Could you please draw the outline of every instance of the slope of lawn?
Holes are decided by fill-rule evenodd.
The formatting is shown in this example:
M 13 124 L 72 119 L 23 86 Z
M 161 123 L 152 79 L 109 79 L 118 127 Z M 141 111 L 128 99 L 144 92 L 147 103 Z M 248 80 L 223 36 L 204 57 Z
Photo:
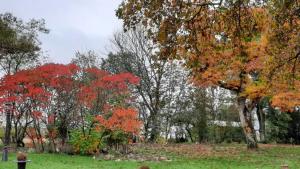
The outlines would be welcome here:
M 261 146 L 260 150 L 256 151 L 248 151 L 240 145 L 215 146 L 209 149 L 210 152 L 203 150 L 203 152 L 197 152 L 196 148 L 194 153 L 190 148 L 188 144 L 181 149 L 174 150 L 171 148 L 157 147 L 153 149 L 149 148 L 139 151 L 142 153 L 163 153 L 167 154 L 171 161 L 150 162 L 140 162 L 132 160 L 125 160 L 117 161 L 113 160 L 109 161 L 101 160 L 95 160 L 91 157 L 83 156 L 73 156 L 61 154 L 29 154 L 29 159 L 33 161 L 27 165 L 27 169 L 136 169 L 142 165 L 149 165 L 151 169 L 224 169 L 269 169 L 279 169 L 282 164 L 288 164 L 290 169 L 294 169 L 300 168 L 300 147 L 292 146 L 276 146 L 272 145 L 266 146 Z M 15 154 L 10 154 L 10 162 L 0 162 L 0 169 L 17 169 L 16 165 L 13 161 L 15 158 Z M 191 151 L 193 152 L 186 152 Z

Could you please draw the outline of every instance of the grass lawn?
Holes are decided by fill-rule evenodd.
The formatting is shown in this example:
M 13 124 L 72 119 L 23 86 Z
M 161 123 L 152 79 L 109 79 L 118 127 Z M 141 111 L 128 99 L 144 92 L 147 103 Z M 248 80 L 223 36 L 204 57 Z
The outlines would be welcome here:
M 151 169 L 203 169 L 232 169 L 280 169 L 281 164 L 288 164 L 290 169 L 296 169 L 300 168 L 300 147 L 292 146 L 261 146 L 260 150 L 256 151 L 248 151 L 240 145 L 229 145 L 224 146 L 215 146 L 210 149 L 211 153 L 206 152 L 201 154 L 197 149 L 189 155 L 183 148 L 176 151 L 173 149 L 166 149 L 161 146 L 161 152 L 166 152 L 173 161 L 149 162 L 127 161 L 115 161 L 95 160 L 90 157 L 84 156 L 74 156 L 59 154 L 29 154 L 29 159 L 33 161 L 27 165 L 27 169 L 136 169 L 142 165 L 149 165 Z M 0 162 L 0 169 L 17 169 L 16 165 L 13 161 L 15 158 L 15 154 L 10 154 L 9 162 Z M 184 148 L 190 151 L 187 144 Z M 157 149 L 153 150 L 157 152 Z

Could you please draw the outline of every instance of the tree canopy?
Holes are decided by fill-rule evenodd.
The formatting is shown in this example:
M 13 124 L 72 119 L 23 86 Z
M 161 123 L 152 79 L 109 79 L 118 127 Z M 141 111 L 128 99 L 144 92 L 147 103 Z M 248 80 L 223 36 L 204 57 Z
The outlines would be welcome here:
M 184 59 L 187 67 L 191 69 L 194 83 L 203 86 L 218 86 L 232 91 L 236 93 L 238 97 L 237 102 L 240 108 L 240 118 L 249 147 L 256 147 L 255 142 L 255 135 L 251 121 L 251 113 L 262 97 L 271 97 L 271 102 L 274 107 L 278 107 L 285 111 L 293 111 L 296 107 L 300 105 L 300 78 L 300 67 L 299 69 L 300 57 L 299 42 L 300 38 L 299 33 L 300 26 L 299 9 L 299 1 L 283 1 L 269 0 L 265 1 L 231 0 L 209 1 L 199 0 L 190 1 L 182 0 L 157 0 L 153 1 L 143 0 L 127 0 L 122 2 L 117 12 L 117 16 L 124 20 L 124 30 L 135 28 L 139 24 L 143 24 L 149 29 L 148 35 L 153 41 L 160 52 L 161 59 Z
M 142 1 L 129 0 L 122 3 L 117 11 L 117 15 L 124 20 L 124 26 L 125 30 L 134 27 L 139 23 L 142 23 L 150 28 L 148 34 L 160 48 L 161 58 L 181 58 L 187 61 L 186 65 L 192 70 L 195 82 L 201 85 L 217 85 L 230 90 L 236 91 L 252 99 L 269 94 L 274 96 L 274 106 L 278 106 L 285 109 L 290 109 L 299 106 L 299 68 L 297 65 L 299 62 L 299 31 L 300 27 L 299 8 L 298 1 L 254 1 L 242 0 L 234 1 L 230 0 L 210 1 L 186 1 L 176 0 L 172 1 L 166 0 L 153 1 L 141 0 Z M 293 101 L 286 105 L 278 100 L 285 101 L 284 95 L 293 96 Z M 293 94 L 289 92 L 291 89 Z
M 49 31 L 45 26 L 44 20 L 37 20 L 33 19 L 26 23 L 25 23 L 20 19 L 14 16 L 10 13 L 0 14 L 0 60 L 1 66 L 5 73 L 12 73 L 17 71 L 29 63 L 35 62 L 38 60 L 40 49 L 39 45 L 41 44 L 38 38 L 38 33 L 48 33 Z

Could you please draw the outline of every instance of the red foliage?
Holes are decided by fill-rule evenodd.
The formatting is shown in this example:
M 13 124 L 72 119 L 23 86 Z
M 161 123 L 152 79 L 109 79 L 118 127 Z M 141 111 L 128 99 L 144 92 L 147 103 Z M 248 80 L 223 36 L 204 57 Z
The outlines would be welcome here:
M 42 112 L 38 111 L 33 111 L 32 114 L 33 118 L 38 119 L 40 119 L 42 116 Z
M 104 71 L 98 69 L 92 68 L 94 69 L 86 69 L 90 76 L 91 76 L 95 79 L 88 84 L 84 85 L 80 88 L 80 92 L 78 93 L 78 97 L 82 104 L 83 104 L 88 107 L 92 107 L 93 105 L 93 101 L 97 100 L 100 96 L 102 100 L 107 100 L 112 97 L 117 96 L 123 95 L 128 93 L 128 86 L 129 84 L 133 85 L 137 85 L 139 82 L 139 78 L 133 75 L 128 73 L 118 74 L 110 74 Z
M 53 114 L 49 114 L 51 115 L 48 115 L 47 123 L 49 124 L 53 124 L 55 120 L 55 115 Z
M 135 110 L 121 107 L 130 101 L 128 85 L 136 85 L 139 83 L 139 79 L 135 76 L 129 73 L 115 74 L 111 74 L 105 71 L 96 68 L 86 69 L 81 69 L 77 66 L 73 64 L 66 65 L 58 64 L 47 64 L 35 68 L 18 72 L 13 75 L 7 76 L 1 79 L 0 86 L 0 108 L 7 108 L 6 103 L 14 103 L 14 107 L 11 108 L 15 115 L 22 115 L 21 111 L 32 112 L 31 117 L 36 120 L 43 119 L 46 124 L 53 124 L 55 121 L 55 115 L 46 108 L 56 103 L 52 99 L 57 97 L 62 93 L 67 96 L 72 93 L 72 98 L 77 104 L 76 106 L 94 111 L 97 106 L 96 114 L 106 114 L 113 112 L 109 119 L 103 119 L 103 126 L 113 130 L 119 129 L 129 133 L 137 133 L 139 128 L 140 123 L 137 119 L 137 113 Z M 23 110 L 15 109 L 13 108 L 18 106 L 23 108 Z M 101 121 L 102 116 L 98 116 L 97 120 Z M 109 102 L 115 99 L 117 104 Z M 84 80 L 86 75 L 88 80 Z M 68 102 L 68 99 L 63 101 Z
M 41 118 L 41 112 L 37 112 L 34 108 L 38 108 L 39 107 L 44 108 L 49 102 L 49 98 L 52 96 L 53 92 L 51 92 L 50 88 L 58 90 L 62 90 L 69 91 L 73 88 L 72 84 L 73 82 L 72 77 L 78 70 L 77 66 L 75 65 L 48 64 L 36 68 L 22 71 L 18 72 L 13 75 L 6 76 L 1 80 L 0 89 L 1 100 L 0 101 L 1 107 L 3 107 L 8 103 L 13 103 L 18 106 L 27 103 L 27 108 L 31 111 L 34 118 Z
M 108 129 L 113 131 L 118 130 L 119 130 L 123 131 L 127 133 L 138 134 L 138 133 L 140 129 L 141 122 L 138 119 L 138 112 L 131 108 L 116 108 L 115 110 L 114 108 L 112 115 L 108 118 L 101 116 L 100 115 L 96 117 L 96 119 L 99 123 L 99 129 L 103 128 Z

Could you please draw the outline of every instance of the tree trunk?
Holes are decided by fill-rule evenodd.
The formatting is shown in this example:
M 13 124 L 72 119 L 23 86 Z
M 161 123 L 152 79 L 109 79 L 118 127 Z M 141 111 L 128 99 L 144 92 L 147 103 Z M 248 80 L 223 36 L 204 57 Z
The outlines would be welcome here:
M 265 115 L 262 108 L 260 104 L 257 104 L 257 113 L 259 124 L 260 141 L 260 142 L 264 143 L 266 142 L 265 137 Z
M 167 115 L 166 120 L 165 133 L 165 140 L 167 141 L 168 140 L 168 136 L 170 131 L 169 129 L 170 123 L 169 125 L 170 121 L 170 119 Z
M 207 141 L 207 135 L 208 131 L 207 126 L 207 113 L 205 109 L 205 105 L 204 107 L 204 111 L 203 109 L 200 113 L 200 117 L 199 122 L 197 126 L 198 126 L 198 139 L 199 143 L 202 143 Z
M 188 124 L 185 128 L 187 132 L 189 137 L 190 137 L 191 142 L 193 143 L 194 141 L 191 129 L 188 127 Z
M 151 128 L 149 142 L 153 142 L 152 143 L 157 141 L 158 138 L 160 133 L 159 130 L 159 125 L 157 117 L 157 112 L 156 112 L 152 114 L 151 123 Z
M 18 132 L 17 126 L 16 128 L 15 126 L 15 132 L 16 144 L 17 142 L 16 147 L 25 147 L 25 145 L 23 141 L 23 139 L 24 139 L 27 126 L 25 127 L 24 125 L 24 128 L 20 128 Z
M 246 98 L 242 97 L 238 98 L 238 103 L 239 113 L 241 124 L 241 126 L 243 130 L 246 140 L 248 150 L 249 149 L 257 149 L 258 147 L 255 132 L 252 122 L 251 114 L 251 110 L 248 109 L 246 103 Z
M 156 142 L 159 136 L 159 132 L 157 128 L 158 127 L 155 127 L 151 128 L 151 129 L 149 141 L 150 142 L 154 143 L 155 142 Z
M 144 137 L 144 141 L 146 141 L 149 137 L 149 132 L 150 134 L 149 127 L 149 123 L 148 125 L 149 122 L 148 121 L 144 123 L 144 134 L 143 132 Z
M 44 152 L 45 148 L 44 149 L 43 136 L 41 132 L 41 129 L 38 119 L 35 119 L 34 122 L 34 126 L 37 137 L 37 138 L 39 149 L 40 152 Z
M 61 145 L 64 146 L 68 139 L 68 124 L 66 115 L 61 115 L 63 116 L 60 116 L 61 121 L 58 127 L 59 137 L 60 135 L 61 141 Z
M 6 121 L 5 134 L 4 141 L 4 145 L 9 145 L 10 143 L 11 131 L 12 123 L 11 125 L 12 121 L 12 115 L 10 110 L 8 108 L 6 111 Z

